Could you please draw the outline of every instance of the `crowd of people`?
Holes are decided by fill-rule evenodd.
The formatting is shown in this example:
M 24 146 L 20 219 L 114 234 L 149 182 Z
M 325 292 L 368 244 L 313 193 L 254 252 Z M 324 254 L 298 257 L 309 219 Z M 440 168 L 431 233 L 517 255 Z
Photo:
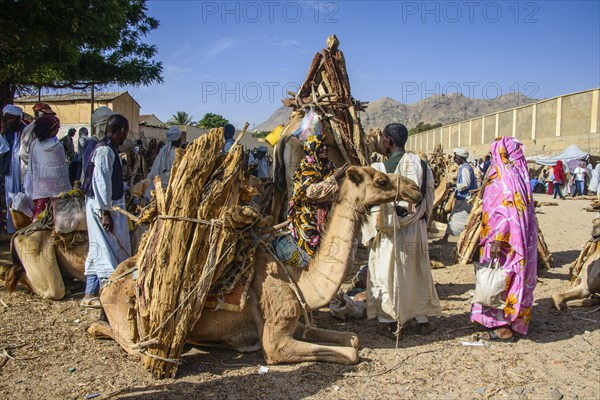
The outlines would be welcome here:
M 101 308 L 99 296 L 100 287 L 118 265 L 132 254 L 127 216 L 115 210 L 125 208 L 126 183 L 119 148 L 126 140 L 129 130 L 129 120 L 106 107 L 100 107 L 92 114 L 92 134 L 81 127 L 77 147 L 73 141 L 76 131 L 72 128 L 61 141 L 57 137 L 61 122 L 48 104 L 40 103 L 34 106 L 35 120 L 30 124 L 23 123 L 23 110 L 10 104 L 4 107 L 0 140 L 1 168 L 7 207 L 18 194 L 30 202 L 30 215 L 34 221 L 46 208 L 51 199 L 72 189 L 74 181 L 80 181 L 84 193 L 89 249 L 85 263 L 86 287 L 81 307 Z M 502 307 L 473 303 L 470 319 L 488 329 L 483 337 L 489 340 L 511 340 L 514 333 L 525 335 L 528 327 L 536 282 L 537 256 L 537 224 L 529 175 L 522 144 L 513 137 L 500 137 L 492 145 L 486 157 L 469 164 L 469 151 L 460 148 L 453 150 L 453 161 L 459 168 L 453 194 L 455 201 L 443 241 L 450 236 L 460 236 L 473 206 L 471 198 L 481 185 L 483 203 L 480 263 L 499 263 L 506 274 L 506 292 Z M 429 318 L 441 315 L 440 303 L 431 273 L 427 229 L 434 201 L 434 176 L 427 162 L 405 148 L 409 132 L 403 124 L 392 123 L 382 131 L 380 147 L 388 158 L 371 166 L 378 171 L 400 175 L 413 181 L 421 191 L 422 199 L 419 203 L 393 202 L 379 206 L 366 219 L 362 227 L 362 240 L 369 250 L 367 288 L 367 315 L 380 321 L 378 333 L 396 339 L 405 324 L 414 319 L 421 333 L 429 333 L 433 328 Z M 295 172 L 292 197 L 288 207 L 289 230 L 298 247 L 311 258 L 318 250 L 332 204 L 348 165 L 337 168 L 330 159 L 327 145 L 320 135 L 306 137 L 303 144 L 305 154 Z M 133 150 L 134 175 L 129 184 L 145 179 L 167 186 L 177 148 L 182 146 L 182 131 L 173 125 L 166 133 L 165 143 L 158 151 L 147 174 L 147 152 L 139 140 Z M 582 163 L 572 172 L 573 196 L 584 194 L 586 186 L 591 190 L 599 190 L 600 164 L 594 170 Z M 248 172 L 264 182 L 270 181 L 270 160 L 267 147 L 259 146 L 248 154 Z M 559 160 L 555 166 L 542 172 L 543 181 L 548 183 L 548 190 L 561 197 L 567 180 L 562 164 Z M 228 124 L 224 129 L 224 154 L 235 144 L 235 128 Z M 15 228 L 9 211 L 6 220 L 6 231 L 14 234 Z M 145 194 L 150 197 L 150 185 Z
M 485 264 L 494 261 L 504 269 L 506 288 L 502 304 L 474 303 L 471 310 L 471 320 L 485 327 L 481 339 L 507 341 L 514 340 L 514 334 L 526 335 L 530 321 L 537 270 L 537 221 L 534 214 L 534 205 L 528 170 L 521 143 L 513 137 L 501 137 L 492 144 L 489 155 L 470 165 L 468 151 L 459 148 L 454 151 L 453 160 L 459 167 L 454 193 L 456 202 L 443 241 L 450 235 L 458 236 L 462 231 L 472 207 L 471 197 L 476 189 L 483 184 L 483 208 L 480 263 Z M 403 124 L 393 123 L 384 128 L 381 138 L 381 147 L 388 159 L 370 165 L 378 171 L 402 175 L 418 185 L 423 199 L 417 204 L 394 202 L 375 207 L 362 225 L 362 240 L 369 250 L 366 291 L 368 319 L 375 318 L 379 321 L 377 333 L 395 340 L 401 336 L 403 327 L 410 321 L 416 321 L 419 333 L 426 334 L 436 328 L 429 320 L 442 314 L 430 266 L 427 228 L 434 201 L 434 176 L 428 164 L 405 148 L 408 138 L 408 130 Z M 290 231 L 298 246 L 310 257 L 318 250 L 326 221 L 326 217 L 344 174 L 345 167 L 338 169 L 328 158 L 327 146 L 320 136 L 309 136 L 304 143 L 305 154 L 296 171 L 294 181 L 294 193 L 289 204 Z M 482 179 L 477 180 L 474 168 L 478 168 Z

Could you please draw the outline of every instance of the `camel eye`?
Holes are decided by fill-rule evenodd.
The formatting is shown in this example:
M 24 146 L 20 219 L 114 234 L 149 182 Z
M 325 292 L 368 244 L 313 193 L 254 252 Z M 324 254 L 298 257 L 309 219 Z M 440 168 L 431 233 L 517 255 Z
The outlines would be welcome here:
M 388 179 L 380 178 L 376 180 L 376 186 L 381 187 L 383 187 L 390 183 Z

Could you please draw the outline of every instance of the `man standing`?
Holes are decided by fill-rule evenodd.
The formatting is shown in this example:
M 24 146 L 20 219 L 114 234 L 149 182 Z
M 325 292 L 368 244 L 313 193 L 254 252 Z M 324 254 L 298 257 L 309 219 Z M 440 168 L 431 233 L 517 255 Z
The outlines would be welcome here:
M 268 150 L 266 146 L 259 146 L 250 156 L 248 161 L 248 165 L 253 175 L 264 181 L 268 180 L 270 176 L 270 167 L 269 160 L 267 156 Z
M 88 163 L 90 161 L 93 150 L 98 143 L 106 136 L 108 119 L 115 114 L 108 106 L 102 106 L 93 111 L 91 119 L 92 131 L 92 135 L 84 141 L 81 152 L 82 172 L 81 182 L 85 182 L 85 175 Z
M 71 190 L 67 167 L 65 163 L 65 154 L 63 146 L 55 136 L 60 128 L 60 122 L 56 116 L 51 114 L 46 114 L 36 119 L 34 129 L 35 139 L 31 142 L 28 161 L 27 173 L 24 185 L 25 193 L 33 200 L 34 208 L 32 217 L 34 221 L 46 208 L 47 203 L 53 198 L 64 192 Z
M 445 235 L 440 241 L 446 241 L 449 235 L 460 236 L 465 227 L 467 220 L 473 206 L 467 201 L 471 198 L 470 191 L 478 188 L 477 184 L 472 166 L 467 161 L 469 154 L 466 149 L 457 148 L 454 152 L 454 162 L 459 165 L 458 176 L 456 187 L 454 194 L 455 198 L 455 203 L 449 218 L 447 230 Z
M 35 138 L 33 130 L 35 125 L 35 121 L 45 116 L 56 116 L 56 114 L 47 103 L 37 103 L 33 106 L 34 118 L 34 122 L 26 126 L 21 135 L 21 145 L 19 151 L 19 157 L 21 158 L 22 164 L 21 173 L 22 171 L 21 182 L 23 183 L 29 160 L 29 153 L 31 144 Z M 57 131 L 52 134 L 56 135 Z
M 180 147 L 182 134 L 180 129 L 176 126 L 171 126 L 166 133 L 166 143 L 160 150 L 152 165 L 151 169 L 146 179 L 151 181 L 151 186 L 153 189 L 153 181 L 156 176 L 160 177 L 163 187 L 166 188 L 168 184 L 172 167 L 176 153 L 176 148 Z
M 61 143 L 63 144 L 66 156 L 68 162 L 72 161 L 75 155 L 74 143 L 73 138 L 74 137 L 76 133 L 76 129 L 74 128 L 70 128 L 67 135 L 62 139 L 61 138 Z
M 224 128 L 224 137 L 225 143 L 223 149 L 223 153 L 227 153 L 231 148 L 235 142 L 234 138 L 235 132 L 235 128 L 234 126 L 230 124 L 226 124 Z
M 576 197 L 578 194 L 582 196 L 585 195 L 585 188 L 586 176 L 588 175 L 588 171 L 585 166 L 585 162 L 582 161 L 574 170 L 575 189 L 572 197 Z
M 129 125 L 127 119 L 121 115 L 115 114 L 108 118 L 106 135 L 93 149 L 90 160 L 86 169 L 83 189 L 86 195 L 86 217 L 89 239 L 89 249 L 85 264 L 85 273 L 87 278 L 85 295 L 81 303 L 81 307 L 101 308 L 99 295 L 101 280 L 107 280 L 118 264 L 130 256 L 131 252 L 128 221 L 126 216 L 113 210 L 114 205 L 125 210 L 124 195 L 124 185 L 121 162 L 118 152 L 118 148 L 125 140 L 129 130 Z
M 415 205 L 404 202 L 392 202 L 379 206 L 380 210 L 374 210 L 363 227 L 363 242 L 373 239 L 369 255 L 367 293 L 367 310 L 368 318 L 377 318 L 382 325 L 378 328 L 378 333 L 395 339 L 394 332 L 400 334 L 398 322 L 401 326 L 413 318 L 419 323 L 419 332 L 425 334 L 432 330 L 427 317 L 441 315 L 441 308 L 432 277 L 428 250 L 427 231 L 428 216 L 432 213 L 434 194 L 434 181 L 432 172 L 425 162 L 421 161 L 417 155 L 406 153 L 404 148 L 408 138 L 408 130 L 403 124 L 393 123 L 386 126 L 381 139 L 383 150 L 390 156 L 382 163 L 376 163 L 371 166 L 382 172 L 399 174 L 414 181 L 420 187 L 423 198 L 420 203 Z
M 3 134 L 8 144 L 10 150 L 2 156 L 2 175 L 4 176 L 5 192 L 5 196 L 7 211 L 7 221 L 6 230 L 10 235 L 16 231 L 10 212 L 10 193 L 18 193 L 23 191 L 22 186 L 21 174 L 22 164 L 19 155 L 22 133 L 26 125 L 22 122 L 23 110 L 16 106 L 9 104 L 3 108 L 3 115 L 6 126 Z

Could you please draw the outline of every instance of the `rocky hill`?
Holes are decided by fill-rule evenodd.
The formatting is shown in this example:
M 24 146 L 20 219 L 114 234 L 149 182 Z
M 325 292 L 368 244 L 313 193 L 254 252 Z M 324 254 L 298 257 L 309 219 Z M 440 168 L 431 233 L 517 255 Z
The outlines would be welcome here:
M 490 100 L 469 98 L 461 94 L 452 93 L 447 95 L 434 95 L 413 104 L 403 104 L 387 96 L 369 103 L 366 112 L 361 114 L 363 127 L 367 132 L 370 128 L 377 127 L 382 128 L 390 122 L 401 122 L 411 128 L 422 122 L 432 124 L 438 123 L 447 124 L 478 117 L 499 111 L 539 101 L 538 99 L 533 99 L 518 93 L 510 93 Z M 257 126 L 257 130 L 271 130 L 277 125 L 287 123 L 291 112 L 290 108 L 282 106 L 278 109 L 265 121 Z

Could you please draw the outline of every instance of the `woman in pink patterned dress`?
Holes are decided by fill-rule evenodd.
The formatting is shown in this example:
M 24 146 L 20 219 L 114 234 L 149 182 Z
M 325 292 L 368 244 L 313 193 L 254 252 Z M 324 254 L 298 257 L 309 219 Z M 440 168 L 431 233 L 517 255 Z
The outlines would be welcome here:
M 491 151 L 493 161 L 488 173 L 488 181 L 484 189 L 481 240 L 481 262 L 485 263 L 497 258 L 507 274 L 506 285 L 506 301 L 503 309 L 493 309 L 477 303 L 472 305 L 471 320 L 485 326 L 489 331 L 483 334 L 483 339 L 513 341 L 513 333 L 527 335 L 533 301 L 533 291 L 536 285 L 537 275 L 537 222 L 527 166 L 523 151 L 523 145 L 513 137 L 500 137 L 492 144 Z

